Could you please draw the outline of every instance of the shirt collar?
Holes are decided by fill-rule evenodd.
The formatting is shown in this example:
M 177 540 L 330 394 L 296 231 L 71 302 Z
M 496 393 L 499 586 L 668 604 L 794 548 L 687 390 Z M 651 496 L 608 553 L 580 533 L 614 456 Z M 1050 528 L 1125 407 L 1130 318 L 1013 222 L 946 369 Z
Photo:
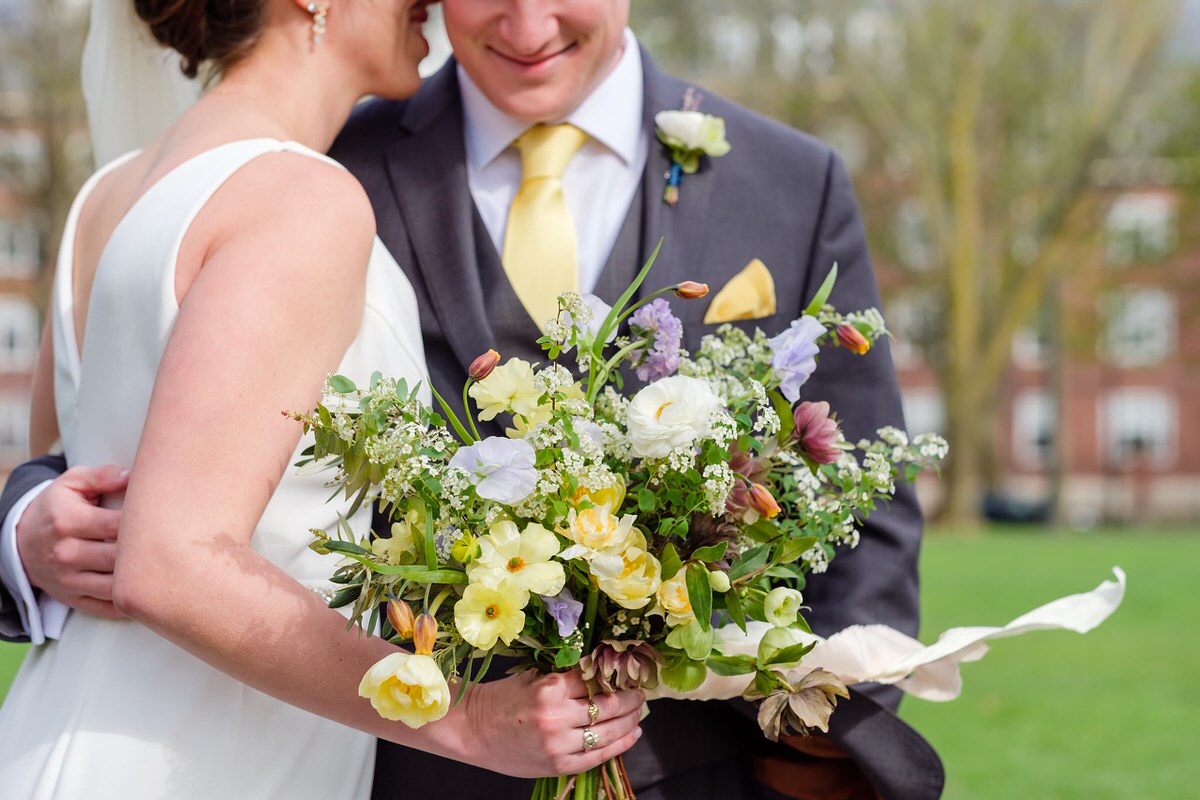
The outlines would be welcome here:
M 610 73 L 564 121 L 575 125 L 618 156 L 629 166 L 636 159 L 642 128 L 643 94 L 643 70 L 640 49 L 633 33 L 627 28 L 624 33 L 624 50 L 618 63 Z M 475 170 L 483 169 L 505 150 L 528 126 L 506 114 L 491 103 L 460 64 L 457 68 L 463 101 L 465 138 L 468 159 Z

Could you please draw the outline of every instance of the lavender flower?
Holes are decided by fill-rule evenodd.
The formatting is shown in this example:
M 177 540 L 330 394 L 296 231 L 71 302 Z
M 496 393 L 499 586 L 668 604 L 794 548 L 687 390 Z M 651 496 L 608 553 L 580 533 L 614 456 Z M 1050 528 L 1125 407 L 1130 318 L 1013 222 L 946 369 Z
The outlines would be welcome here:
M 517 503 L 526 498 L 535 488 L 538 474 L 535 464 L 536 455 L 532 446 L 524 440 L 499 437 L 489 437 L 467 447 L 460 448 L 449 461 L 449 466 L 459 468 L 467 472 L 480 497 L 508 504 Z
M 630 328 L 635 336 L 644 339 L 652 338 L 652 345 L 648 348 L 635 349 L 630 354 L 638 378 L 645 382 L 651 382 L 672 374 L 678 369 L 682 336 L 682 324 L 670 311 L 669 304 L 662 298 L 657 298 L 635 311 L 630 318 Z
M 791 327 L 767 341 L 773 352 L 772 362 L 773 374 L 780 381 L 779 389 L 788 400 L 793 403 L 799 398 L 801 386 L 809 379 L 816 367 L 816 356 L 819 350 L 816 340 L 826 332 L 824 326 L 814 317 L 805 315 L 793 321 Z
M 584 605 L 573 597 L 569 589 L 565 588 L 556 595 L 552 596 L 540 595 L 546 609 L 556 621 L 559 635 L 563 637 L 567 637 L 576 630 Z

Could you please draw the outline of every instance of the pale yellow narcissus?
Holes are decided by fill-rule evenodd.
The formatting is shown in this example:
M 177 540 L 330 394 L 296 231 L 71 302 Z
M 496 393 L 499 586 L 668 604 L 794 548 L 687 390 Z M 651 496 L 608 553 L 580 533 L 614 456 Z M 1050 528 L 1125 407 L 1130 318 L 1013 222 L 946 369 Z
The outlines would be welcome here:
M 494 585 L 474 583 L 467 586 L 462 597 L 455 603 L 454 610 L 455 625 L 462 638 L 474 647 L 485 650 L 493 648 L 499 638 L 509 645 L 520 633 L 525 623 L 524 607 L 528 600 L 528 593 L 518 585 L 506 580 Z
M 613 511 L 619 510 L 625 498 L 626 488 L 624 480 L 620 475 L 613 474 L 611 483 L 604 487 L 593 487 L 581 485 L 574 491 L 571 501 L 577 510 L 585 500 L 596 506 L 604 506 Z
M 690 600 L 686 584 L 686 572 L 682 569 L 669 579 L 662 581 L 657 591 L 658 604 L 666 619 L 668 625 L 673 627 L 691 622 L 695 616 Z
M 622 551 L 632 542 L 633 526 L 636 519 L 634 515 L 628 514 L 618 518 L 612 513 L 607 505 L 600 505 L 580 510 L 571 509 L 568 513 L 568 526 L 561 532 L 579 546 L 564 551 L 564 557 L 570 558 L 579 555 L 575 550 L 580 549 L 587 551 Z
M 382 659 L 370 668 L 360 683 L 359 695 L 368 699 L 379 714 L 386 719 L 401 721 L 413 728 L 419 728 L 425 724 L 443 718 L 449 709 L 451 696 L 447 682 L 436 662 L 430 655 L 396 652 Z
M 522 438 L 534 427 L 549 420 L 554 410 L 551 403 L 547 402 L 535 406 L 530 412 L 513 417 L 513 427 L 505 429 L 505 434 L 511 438 Z M 568 386 L 559 388 L 557 391 L 561 392 L 567 400 L 583 400 L 585 396 L 580 383 L 575 383 Z
M 589 563 L 590 572 L 596 578 L 598 587 L 613 601 L 624 608 L 632 610 L 644 608 L 654 596 L 661 582 L 661 565 L 657 558 L 646 550 L 646 538 L 636 527 L 630 533 L 630 544 L 617 556 L 592 558 Z
M 468 391 L 479 407 L 479 420 L 491 420 L 501 413 L 508 412 L 529 418 L 536 412 L 539 398 L 543 392 L 535 384 L 533 367 L 530 363 L 521 359 L 510 359 L 503 364 L 495 368 L 483 379 L 471 385 Z
M 507 580 L 529 593 L 551 596 L 561 592 L 565 582 L 565 573 L 561 563 L 552 559 L 559 551 L 559 541 L 554 534 L 539 524 L 531 522 L 522 532 L 513 521 L 501 520 L 492 525 L 488 533 L 478 538 L 480 552 L 467 568 L 471 583 L 493 586 Z

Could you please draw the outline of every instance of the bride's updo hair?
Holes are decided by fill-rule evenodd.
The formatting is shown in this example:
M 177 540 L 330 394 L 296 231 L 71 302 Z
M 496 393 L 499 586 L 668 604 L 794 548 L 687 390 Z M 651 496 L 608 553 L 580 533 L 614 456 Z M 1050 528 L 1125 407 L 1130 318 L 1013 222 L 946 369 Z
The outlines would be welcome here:
M 195 78 L 201 65 L 210 61 L 221 71 L 245 55 L 260 37 L 265 19 L 265 0 L 134 0 L 136 11 L 159 43 L 178 52 L 182 58 L 181 69 L 188 78 Z

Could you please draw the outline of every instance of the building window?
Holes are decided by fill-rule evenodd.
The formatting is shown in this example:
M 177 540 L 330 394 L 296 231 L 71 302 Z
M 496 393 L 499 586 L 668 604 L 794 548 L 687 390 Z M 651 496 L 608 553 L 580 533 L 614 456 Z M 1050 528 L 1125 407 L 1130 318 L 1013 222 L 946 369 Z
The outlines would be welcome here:
M 1172 352 L 1177 335 L 1175 300 L 1167 290 L 1160 288 L 1131 288 L 1104 297 L 1102 311 L 1105 322 L 1105 329 L 1102 343 L 1106 359 L 1116 365 L 1124 367 L 1150 366 L 1162 362 Z
M 1110 391 L 1100 400 L 1101 406 L 1099 418 L 1101 451 L 1110 465 L 1122 469 L 1145 467 L 1166 468 L 1175 460 L 1175 446 L 1177 427 L 1177 406 L 1173 397 L 1156 388 L 1127 387 Z
M 1108 212 L 1106 223 L 1106 247 L 1109 264 L 1122 265 L 1160 261 L 1166 258 L 1176 247 L 1175 199 L 1168 195 L 1153 193 L 1133 193 L 1118 197 Z
M 945 434 L 946 430 L 945 404 L 942 393 L 937 388 L 910 388 L 902 390 L 902 405 L 907 429 L 911 435 L 926 433 L 934 433 Z
M 39 326 L 38 313 L 32 302 L 26 298 L 13 296 L 0 296 L 0 372 L 31 372 L 36 362 L 39 344 Z
M 37 272 L 40 258 L 40 240 L 37 226 L 31 216 L 23 217 L 0 217 L 0 276 L 25 278 L 34 276 Z
M 0 396 L 0 461 L 6 466 L 12 466 L 28 458 L 29 401 L 25 394 L 3 393 Z
M 1043 388 L 1021 391 L 1014 400 L 1011 438 L 1014 463 L 1023 467 L 1035 469 L 1045 468 L 1050 462 L 1055 444 L 1057 421 L 1057 403 L 1051 393 Z

